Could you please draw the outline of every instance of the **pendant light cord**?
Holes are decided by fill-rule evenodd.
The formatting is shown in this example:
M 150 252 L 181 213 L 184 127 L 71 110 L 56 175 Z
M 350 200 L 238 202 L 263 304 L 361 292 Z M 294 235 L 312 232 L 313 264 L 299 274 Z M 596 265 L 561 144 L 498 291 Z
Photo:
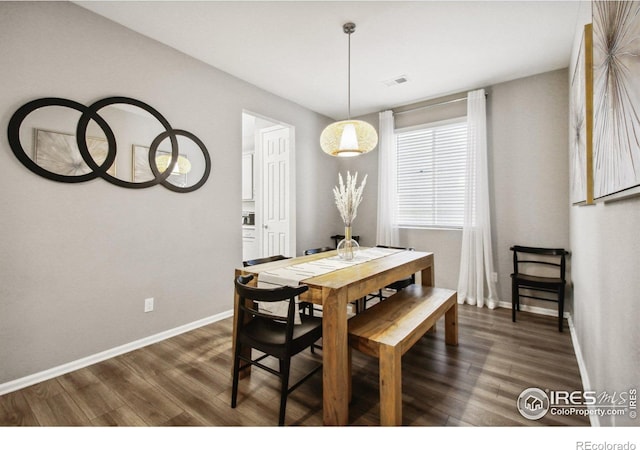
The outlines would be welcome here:
M 348 35 L 348 120 L 350 120 L 350 116 L 351 96 L 351 88 L 350 90 L 351 84 L 351 32 L 349 32 Z
M 356 25 L 351 22 L 343 24 L 343 29 L 344 33 L 348 34 L 348 120 L 350 120 L 351 94 L 351 34 L 355 32 Z

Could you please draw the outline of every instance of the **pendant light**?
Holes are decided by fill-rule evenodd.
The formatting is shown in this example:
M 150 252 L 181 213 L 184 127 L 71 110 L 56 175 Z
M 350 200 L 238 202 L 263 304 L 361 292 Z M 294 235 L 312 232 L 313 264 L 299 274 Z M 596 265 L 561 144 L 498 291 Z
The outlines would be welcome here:
M 335 122 L 326 127 L 323 131 L 320 137 L 320 142 L 322 150 L 326 153 L 333 156 L 346 157 L 355 156 L 366 153 L 372 150 L 377 146 L 378 138 L 375 128 L 368 123 L 360 120 L 353 120 L 350 118 L 351 96 L 350 90 L 351 84 L 351 36 L 355 31 L 355 24 L 350 22 L 343 25 L 343 31 L 349 36 L 348 57 L 348 115 L 347 120 Z

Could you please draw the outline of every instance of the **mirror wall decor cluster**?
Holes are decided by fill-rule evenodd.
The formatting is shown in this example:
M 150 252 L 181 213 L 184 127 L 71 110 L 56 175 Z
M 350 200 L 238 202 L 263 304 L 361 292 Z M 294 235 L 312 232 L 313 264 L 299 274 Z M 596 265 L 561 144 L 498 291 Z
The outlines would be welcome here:
M 210 175 L 211 165 L 209 153 L 202 141 L 188 131 L 172 128 L 168 121 L 154 108 L 138 100 L 125 97 L 109 97 L 97 101 L 88 107 L 71 100 L 60 98 L 41 98 L 26 103 L 13 114 L 8 127 L 8 140 L 14 154 L 32 172 L 55 181 L 71 183 L 83 182 L 100 177 L 115 185 L 128 188 L 146 188 L 159 184 L 173 191 L 183 193 L 194 191 L 204 185 Z

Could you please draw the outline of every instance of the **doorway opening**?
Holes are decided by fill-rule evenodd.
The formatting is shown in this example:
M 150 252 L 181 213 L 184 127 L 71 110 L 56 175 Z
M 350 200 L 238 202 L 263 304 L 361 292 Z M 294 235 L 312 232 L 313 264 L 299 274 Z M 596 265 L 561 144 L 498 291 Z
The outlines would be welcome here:
M 279 254 L 291 257 L 296 255 L 295 204 L 295 174 L 294 127 L 276 120 L 244 110 L 242 114 L 242 214 L 243 260 L 255 259 Z

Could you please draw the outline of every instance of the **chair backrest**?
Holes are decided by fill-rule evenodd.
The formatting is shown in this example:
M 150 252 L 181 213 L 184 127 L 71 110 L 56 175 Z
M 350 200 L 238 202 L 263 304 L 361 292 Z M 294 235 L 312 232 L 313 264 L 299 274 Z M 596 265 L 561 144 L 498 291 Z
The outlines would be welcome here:
M 543 266 L 557 268 L 561 279 L 565 281 L 566 265 L 566 256 L 570 253 L 563 248 L 551 248 L 531 247 L 515 245 L 509 248 L 513 253 L 513 268 L 514 274 L 523 273 L 522 266 L 531 268 Z
M 286 257 L 282 255 L 277 255 L 273 256 L 255 259 L 243 261 L 243 266 L 246 267 L 271 262 L 280 260 L 289 259 L 289 257 Z
M 381 245 L 379 244 L 375 247 L 382 248 L 396 249 L 403 250 L 414 251 L 415 249 L 411 247 L 400 247 Z
M 345 239 L 345 236 L 343 235 L 334 235 L 330 237 L 332 238 L 330 239 L 334 239 L 336 248 L 341 240 Z M 354 236 L 352 236 L 352 239 L 359 243 L 360 236 L 358 235 Z
M 302 285 L 297 287 L 285 286 L 268 289 L 255 287 L 246 285 L 255 277 L 251 275 L 237 277 L 235 281 L 235 288 L 239 298 L 238 309 L 238 320 L 239 332 L 241 332 L 243 327 L 247 320 L 245 314 L 249 315 L 251 319 L 258 317 L 265 320 L 286 323 L 287 327 L 287 335 L 290 339 L 289 327 L 293 330 L 295 319 L 295 298 L 308 290 L 308 286 Z M 288 311 L 286 316 L 278 316 L 261 312 L 258 306 L 258 302 L 279 302 L 284 300 L 289 300 L 289 304 Z
M 335 248 L 331 247 L 322 247 L 318 248 L 310 249 L 305 250 L 304 255 L 310 255 L 335 250 Z
M 375 246 L 379 248 L 385 248 L 402 250 L 415 251 L 415 249 L 411 247 L 402 247 L 388 246 L 379 244 Z M 415 274 L 413 274 L 410 276 L 412 283 L 415 283 Z

